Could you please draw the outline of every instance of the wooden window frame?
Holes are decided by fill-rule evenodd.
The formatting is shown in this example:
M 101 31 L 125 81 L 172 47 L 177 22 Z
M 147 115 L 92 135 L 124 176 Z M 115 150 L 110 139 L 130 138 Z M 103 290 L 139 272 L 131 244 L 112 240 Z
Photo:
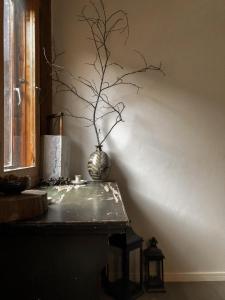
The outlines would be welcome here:
M 4 51 L 3 44 L 4 40 L 3 37 L 4 33 L 3 20 L 4 1 L 0 1 L 0 175 L 13 174 L 20 176 L 29 175 L 31 178 L 31 183 L 33 187 L 40 182 L 40 133 L 44 134 L 48 134 L 48 128 L 47 117 L 51 112 L 52 96 L 51 79 L 50 75 L 51 71 L 45 61 L 42 50 L 45 48 L 49 58 L 51 58 L 51 0 L 33 0 L 37 6 L 38 20 L 36 24 L 37 28 L 36 33 L 36 55 L 35 60 L 38 67 L 36 70 L 37 93 L 38 93 L 36 104 L 36 150 L 36 162 L 34 167 L 29 167 L 7 171 L 4 170 Z

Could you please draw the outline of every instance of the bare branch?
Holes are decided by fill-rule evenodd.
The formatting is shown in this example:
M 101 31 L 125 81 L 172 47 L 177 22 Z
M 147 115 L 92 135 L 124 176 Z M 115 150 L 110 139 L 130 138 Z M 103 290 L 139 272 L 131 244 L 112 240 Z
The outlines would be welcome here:
M 113 113 L 115 113 L 115 110 L 114 110 L 107 112 L 96 118 L 96 122 L 101 119 L 101 120 L 105 118 L 103 117 L 105 117 Z
M 64 116 L 67 117 L 72 117 L 77 119 L 81 119 L 86 121 L 91 122 L 91 126 L 92 124 L 92 120 L 88 118 L 83 116 L 79 116 L 75 115 L 70 112 L 68 113 L 64 113 Z
M 125 107 L 124 105 L 124 107 L 120 113 L 117 117 L 115 122 L 105 136 L 101 141 L 100 144 L 101 146 L 107 138 L 115 127 L 117 125 L 119 124 L 117 123 L 123 122 L 123 120 L 121 116 L 122 113 Z
M 93 63 L 85 63 L 88 65 L 93 66 L 93 67 L 99 76 L 101 76 L 101 75 L 98 69 L 96 63 L 97 65 L 97 55 Z
M 52 81 L 57 83 L 64 87 L 64 92 L 69 92 L 73 94 L 79 98 L 80 99 L 87 103 L 94 108 L 94 106 L 91 102 L 80 95 L 77 90 L 76 87 L 72 86 L 71 86 L 63 81 L 59 80 L 61 79 L 56 79 L 52 78 Z
M 137 87 L 139 87 L 136 84 L 132 83 L 127 83 L 122 80 L 132 75 L 139 73 L 143 73 L 149 71 L 159 71 L 164 74 L 163 70 L 161 65 L 157 66 L 152 65 L 148 65 L 144 67 L 130 72 L 125 73 L 117 78 L 112 84 L 107 86 L 108 87 L 103 88 L 103 90 L 106 90 L 119 85 L 124 84 L 128 84 L 133 85 Z
M 143 54 L 139 51 L 135 49 L 134 51 L 139 55 L 144 62 L 144 64 L 147 68 L 148 65 L 146 60 Z
M 108 17 L 107 22 L 108 23 L 109 23 L 113 20 L 112 19 L 116 17 L 118 21 L 119 18 L 125 22 L 124 26 L 118 27 L 119 28 L 114 28 L 114 26 L 111 27 L 111 31 L 110 33 L 110 29 L 109 31 L 109 35 L 108 33 L 107 37 L 112 34 L 111 33 L 111 32 L 116 31 L 120 31 L 118 32 L 123 33 L 126 31 L 127 31 L 127 36 L 125 40 L 125 44 L 126 44 L 129 37 L 129 23 L 128 19 L 127 14 L 125 11 L 121 10 L 117 10 Z M 122 15 L 122 17 L 120 18 L 116 16 Z
M 134 87 L 138 92 L 141 87 L 136 83 L 131 80 L 131 76 L 149 71 L 157 71 L 165 74 L 162 69 L 162 65 L 157 66 L 148 63 L 144 55 L 135 49 L 143 62 L 143 66 L 132 71 L 128 72 L 124 71 L 124 67 L 117 62 L 111 61 L 111 54 L 109 40 L 115 34 L 125 34 L 125 43 L 129 36 L 129 23 L 127 13 L 121 9 L 115 11 L 110 14 L 107 13 L 103 0 L 91 0 L 88 7 L 84 6 L 79 16 L 79 21 L 84 23 L 88 26 L 89 34 L 88 39 L 94 47 L 96 55 L 94 61 L 86 64 L 92 67 L 92 71 L 98 75 L 98 79 L 95 81 L 85 76 L 75 76 L 56 62 L 63 53 L 57 53 L 53 42 L 53 53 L 51 63 L 48 59 L 44 49 L 44 55 L 47 63 L 52 69 L 52 79 L 56 84 L 55 89 L 57 94 L 66 92 L 71 93 L 77 98 L 81 100 L 86 106 L 86 112 L 84 116 L 75 115 L 68 111 L 65 116 L 83 120 L 87 122 L 86 128 L 92 126 L 96 135 L 97 143 L 100 147 L 104 143 L 115 127 L 124 120 L 122 116 L 126 105 L 121 101 L 115 104 L 112 101 L 109 93 L 110 89 L 120 86 L 127 86 Z M 110 119 L 110 126 L 104 136 L 101 129 L 102 121 Z M 119 73 L 116 78 L 110 79 L 110 70 L 114 65 Z M 91 100 L 81 94 L 81 88 L 88 90 L 90 94 Z M 77 87 L 81 85 L 79 92 Z M 69 78 L 68 82 L 65 80 Z
M 109 66 L 109 67 L 114 65 L 120 68 L 120 69 L 124 69 L 124 67 L 118 63 L 114 62 L 107 65 Z

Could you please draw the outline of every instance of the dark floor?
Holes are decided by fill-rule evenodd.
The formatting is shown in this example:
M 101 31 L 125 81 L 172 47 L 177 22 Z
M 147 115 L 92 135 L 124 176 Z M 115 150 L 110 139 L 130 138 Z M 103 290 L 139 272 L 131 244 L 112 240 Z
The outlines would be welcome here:
M 225 282 L 194 282 L 190 283 L 166 283 L 166 293 L 154 293 L 148 294 L 146 293 L 142 296 L 137 299 L 140 300 L 225 300 Z M 112 298 L 105 296 L 104 300 L 111 300 Z

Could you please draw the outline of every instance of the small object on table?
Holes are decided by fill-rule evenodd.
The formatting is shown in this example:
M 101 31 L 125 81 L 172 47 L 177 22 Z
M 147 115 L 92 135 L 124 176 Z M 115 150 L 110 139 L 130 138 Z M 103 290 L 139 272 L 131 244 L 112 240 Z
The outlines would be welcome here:
M 0 177 L 0 193 L 7 194 L 11 194 L 11 195 L 20 193 L 26 189 L 30 187 L 30 177 L 28 176 L 23 176 L 23 177 L 12 175 L 5 175 L 7 176 Z
M 73 180 L 70 182 L 74 185 L 83 185 L 87 184 L 87 180 L 82 180 L 78 182 L 77 182 L 74 180 Z
M 87 180 L 82 179 L 82 175 L 75 175 L 75 180 L 72 180 L 71 183 L 75 185 L 83 185 L 87 183 Z
M 146 291 L 150 293 L 151 292 L 165 292 L 164 281 L 164 274 L 163 261 L 165 257 L 162 252 L 157 246 L 158 242 L 155 237 L 151 237 L 153 238 L 149 240 L 149 246 L 144 251 L 144 262 L 145 274 L 144 283 Z
M 88 183 L 87 182 L 87 180 L 82 179 L 82 175 L 75 175 L 75 180 L 71 180 L 71 183 L 76 185 L 80 185 Z
M 82 180 L 82 175 L 75 175 L 75 182 L 78 183 Z

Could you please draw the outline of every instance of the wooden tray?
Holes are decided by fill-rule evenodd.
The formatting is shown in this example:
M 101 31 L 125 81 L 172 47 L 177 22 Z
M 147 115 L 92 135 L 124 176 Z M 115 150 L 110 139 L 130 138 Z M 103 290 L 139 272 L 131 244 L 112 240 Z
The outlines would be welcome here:
M 39 216 L 46 212 L 48 208 L 47 193 L 43 191 L 35 190 L 27 190 L 17 195 L 0 195 L 0 223 L 28 219 Z

